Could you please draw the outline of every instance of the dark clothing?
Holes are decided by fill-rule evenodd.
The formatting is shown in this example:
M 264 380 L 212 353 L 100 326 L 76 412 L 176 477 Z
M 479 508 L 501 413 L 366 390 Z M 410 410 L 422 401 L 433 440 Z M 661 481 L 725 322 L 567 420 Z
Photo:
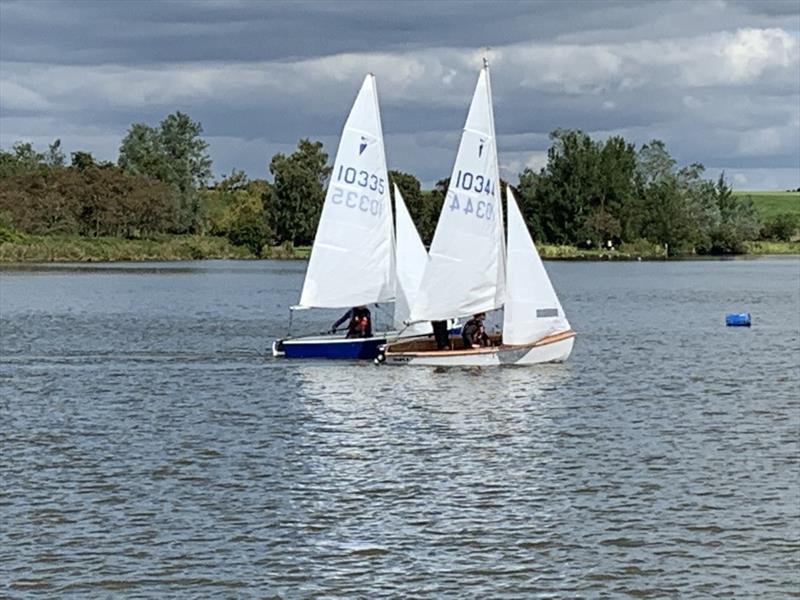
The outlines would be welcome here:
M 338 327 L 346 321 L 352 317 L 353 309 L 350 309 L 339 319 L 332 325 L 332 331 L 335 332 Z
M 447 321 L 431 321 L 434 336 L 438 350 L 450 349 L 450 342 Z
M 369 310 L 365 307 L 354 307 L 346 312 L 342 317 L 333 324 L 332 329 L 335 332 L 340 325 L 349 319 L 347 335 L 346 338 L 367 338 L 372 337 L 371 314 Z
M 491 345 L 488 336 L 485 331 L 482 320 L 473 318 L 468 321 L 462 328 L 462 337 L 464 344 L 464 348 L 468 349 L 474 346 L 485 347 Z

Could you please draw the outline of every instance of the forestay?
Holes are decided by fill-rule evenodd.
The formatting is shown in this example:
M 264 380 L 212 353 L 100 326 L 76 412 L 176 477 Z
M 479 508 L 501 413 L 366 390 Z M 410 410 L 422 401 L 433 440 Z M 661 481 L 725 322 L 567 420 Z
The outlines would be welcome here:
M 365 79 L 345 124 L 339 145 L 312 250 L 299 307 L 347 307 L 394 300 L 395 278 L 392 216 L 382 130 L 374 75 L 368 74 Z
M 530 235 L 510 187 L 507 191 L 508 223 L 507 274 L 506 302 L 504 311 L 503 343 L 509 345 L 530 344 L 552 333 L 570 330 L 570 325 L 565 316 L 561 305 Z
M 470 107 L 446 197 L 434 236 L 419 292 L 411 311 L 411 320 L 441 320 L 499 308 L 504 303 L 505 289 L 505 254 L 495 132 L 488 67 L 485 66 L 481 71 Z
M 407 208 L 399 188 L 394 184 L 394 190 L 396 225 L 396 292 L 394 322 L 394 326 L 397 331 L 402 331 L 406 334 L 413 333 L 425 334 L 431 331 L 430 323 L 424 322 L 406 326 L 422 278 L 427 260 L 427 253 Z

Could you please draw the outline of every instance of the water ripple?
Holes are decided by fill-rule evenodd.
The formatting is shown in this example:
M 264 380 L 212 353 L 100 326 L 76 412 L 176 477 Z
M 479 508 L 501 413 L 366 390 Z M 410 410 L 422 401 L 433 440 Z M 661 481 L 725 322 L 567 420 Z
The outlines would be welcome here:
M 316 597 L 715 597 L 800 597 L 800 403 L 798 277 L 795 264 L 784 261 L 675 263 L 669 264 L 554 264 L 553 277 L 580 336 L 570 363 L 534 368 L 431 370 L 277 361 L 263 355 L 270 337 L 283 332 L 283 306 L 293 302 L 303 269 L 265 266 L 140 270 L 3 274 L 1 388 L 0 593 L 13 597 Z M 750 303 L 757 322 L 751 330 L 728 331 L 719 322 L 725 307 Z M 259 292 L 277 288 L 267 309 Z

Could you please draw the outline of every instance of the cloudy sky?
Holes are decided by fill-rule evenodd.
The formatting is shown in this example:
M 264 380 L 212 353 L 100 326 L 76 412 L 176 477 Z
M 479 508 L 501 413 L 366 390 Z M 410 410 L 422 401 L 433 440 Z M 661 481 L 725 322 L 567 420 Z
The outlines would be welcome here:
M 482 56 L 489 47 L 501 168 L 511 182 L 525 166 L 537 169 L 544 165 L 549 132 L 558 127 L 582 129 L 601 139 L 617 133 L 638 144 L 656 138 L 664 140 L 679 164 L 702 162 L 712 177 L 724 169 L 737 189 L 780 189 L 800 187 L 800 2 L 793 0 L 661 2 L 646 1 L 516 2 L 266 2 L 229 0 L 66 2 L 0 0 L 0 146 L 7 149 L 15 140 L 31 140 L 41 149 L 58 137 L 67 151 L 89 150 L 102 159 L 116 161 L 120 141 L 132 122 L 155 124 L 167 114 L 181 109 L 203 124 L 217 176 L 241 167 L 253 177 L 266 177 L 268 161 L 276 151 L 290 152 L 302 136 L 320 140 L 334 153 L 342 125 L 365 72 L 374 71 L 378 81 L 389 167 L 414 173 L 427 185 L 449 174 Z

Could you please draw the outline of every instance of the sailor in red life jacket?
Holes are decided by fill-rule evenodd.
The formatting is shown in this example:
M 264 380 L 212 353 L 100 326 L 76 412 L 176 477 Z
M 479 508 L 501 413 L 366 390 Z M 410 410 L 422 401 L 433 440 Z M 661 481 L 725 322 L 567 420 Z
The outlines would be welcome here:
M 346 338 L 367 338 L 372 337 L 371 314 L 369 310 L 366 306 L 358 306 L 349 310 L 338 320 L 332 326 L 331 332 L 335 333 L 338 327 L 347 320 L 349 320 Z

